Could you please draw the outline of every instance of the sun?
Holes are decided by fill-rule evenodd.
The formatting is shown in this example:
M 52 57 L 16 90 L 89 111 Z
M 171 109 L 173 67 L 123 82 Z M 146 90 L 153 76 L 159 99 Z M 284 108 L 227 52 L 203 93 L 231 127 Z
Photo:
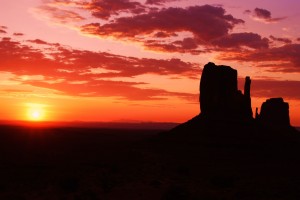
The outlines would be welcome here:
M 35 110 L 37 111 L 32 111 L 31 116 L 32 119 L 36 120 L 40 119 L 41 115 L 40 111 Z
M 43 110 L 42 110 L 39 108 L 33 108 L 29 109 L 28 115 L 28 119 L 32 121 L 39 121 L 43 119 Z
M 28 103 L 27 118 L 28 120 L 33 121 L 40 121 L 44 120 L 45 116 L 45 108 L 44 108 L 45 106 L 40 104 L 36 104 L 30 103 L 29 105 Z

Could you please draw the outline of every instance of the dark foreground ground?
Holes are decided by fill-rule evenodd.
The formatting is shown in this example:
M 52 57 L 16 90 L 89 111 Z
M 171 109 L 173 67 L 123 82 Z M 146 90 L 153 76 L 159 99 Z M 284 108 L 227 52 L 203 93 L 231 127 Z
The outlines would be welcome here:
M 242 143 L 238 140 L 229 138 L 236 138 L 235 133 L 221 136 L 217 134 L 195 138 L 188 136 L 186 141 L 182 136 L 174 137 L 166 136 L 158 130 L 127 130 L 72 128 L 44 128 L 0 126 L 0 199 L 50 199 L 64 199 L 87 200 L 91 199 L 142 200 L 175 200 L 252 199 L 300 199 L 300 160 L 298 144 L 280 143 L 277 138 L 274 145 L 265 145 L 264 141 L 256 142 L 257 138 L 250 138 L 251 142 Z

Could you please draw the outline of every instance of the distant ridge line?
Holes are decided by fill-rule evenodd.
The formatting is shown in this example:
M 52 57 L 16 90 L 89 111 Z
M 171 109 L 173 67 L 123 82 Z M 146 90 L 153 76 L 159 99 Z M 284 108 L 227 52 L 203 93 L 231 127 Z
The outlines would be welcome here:
M 26 126 L 33 127 L 46 127 L 53 128 L 51 127 L 57 128 L 55 127 L 61 128 L 59 127 L 88 128 L 98 128 L 119 129 L 138 129 L 159 130 L 169 130 L 179 125 L 179 123 L 169 122 L 94 122 L 74 121 L 70 121 L 66 122 L 60 121 L 61 122 L 49 121 L 33 122 L 29 121 L 15 120 L 0 120 L 0 125 Z

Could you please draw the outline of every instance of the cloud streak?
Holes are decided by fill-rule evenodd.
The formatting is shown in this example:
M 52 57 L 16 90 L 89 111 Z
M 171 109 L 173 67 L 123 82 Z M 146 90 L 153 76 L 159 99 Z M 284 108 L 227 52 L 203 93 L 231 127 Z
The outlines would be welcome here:
M 86 19 L 76 12 L 69 10 L 56 7 L 47 5 L 43 5 L 33 9 L 32 11 L 39 16 L 45 19 L 50 19 L 56 23 L 61 24 L 71 23 L 75 22 L 79 22 L 84 20 Z
M 252 96 L 255 97 L 263 97 L 267 98 L 276 97 L 283 97 L 289 99 L 293 99 L 300 100 L 300 93 L 298 92 L 300 87 L 300 81 L 286 81 L 266 80 L 253 80 L 252 88 Z
M 119 15 L 121 12 L 134 13 L 136 14 L 144 12 L 146 8 L 140 3 L 135 1 L 123 0 L 113 0 L 115 1 L 107 0 L 95 0 L 88 3 L 84 4 L 84 8 L 89 10 L 92 14 L 92 16 L 103 19 L 108 20 L 111 16 L 115 15 Z
M 86 24 L 81 27 L 81 31 L 85 33 L 102 37 L 113 37 L 117 39 L 127 40 L 139 42 L 149 49 L 160 50 L 174 52 L 189 52 L 194 53 L 199 45 L 209 45 L 211 41 L 218 38 L 227 36 L 229 32 L 238 24 L 244 24 L 243 20 L 235 18 L 231 14 L 226 14 L 224 9 L 220 7 L 216 7 L 208 5 L 202 6 L 194 6 L 186 8 L 164 8 L 157 11 L 153 11 L 143 14 L 135 15 L 131 17 L 123 17 L 117 18 L 113 21 L 102 25 L 99 23 L 92 23 Z M 191 35 L 185 39 L 180 39 L 185 34 Z M 149 37 L 151 38 L 149 43 Z
M 300 44 L 287 44 L 280 47 L 276 47 L 254 51 L 232 52 L 222 52 L 218 59 L 225 60 L 232 60 L 237 61 L 250 62 L 260 63 L 255 65 L 259 67 L 264 67 L 269 69 L 269 71 L 277 72 L 292 73 L 300 73 Z M 260 62 L 266 62 L 262 66 L 261 64 Z
M 198 76 L 200 69 L 196 64 L 185 62 L 179 59 L 171 59 L 167 60 L 127 57 L 101 52 L 96 52 L 73 49 L 59 44 L 46 42 L 38 39 L 21 42 L 8 37 L 0 39 L 0 71 L 10 72 L 16 76 L 11 80 L 24 84 L 57 90 L 66 95 L 85 96 L 97 97 L 98 96 L 114 96 L 122 99 L 135 100 L 157 100 L 166 99 L 170 97 L 175 97 L 186 99 L 191 99 L 195 94 L 172 92 L 158 88 L 152 88 L 145 82 L 135 82 L 133 77 L 145 74 L 168 75 L 173 74 L 173 75 L 191 78 Z M 110 80 L 110 78 L 116 78 L 116 77 L 133 79 L 130 81 L 120 81 Z M 45 52 L 37 46 L 47 47 L 51 52 Z M 37 47 L 30 46 L 33 42 Z
M 79 28 L 82 33 L 103 38 L 113 38 L 116 40 L 129 41 L 138 43 L 148 50 L 172 53 L 187 53 L 196 55 L 214 51 L 227 51 L 229 49 L 238 51 L 249 48 L 253 50 L 267 49 L 272 42 L 290 43 L 287 38 L 279 38 L 272 36 L 266 38 L 256 33 L 248 32 L 233 33 L 234 28 L 245 23 L 243 20 L 226 13 L 226 11 L 223 7 L 210 5 L 192 6 L 184 8 L 180 7 L 153 7 L 153 5 L 161 5 L 174 0 L 148 0 L 144 4 L 138 1 L 120 0 L 113 1 L 105 0 L 84 1 L 54 0 L 46 5 L 46 11 L 55 15 L 56 9 L 65 10 L 57 7 L 60 5 L 70 9 L 75 7 L 82 10 L 89 12 L 93 18 L 87 23 L 81 18 L 83 25 L 79 25 Z M 253 11 L 247 10 L 246 13 L 250 13 L 258 19 L 274 23 L 282 18 L 273 18 L 270 11 L 261 8 L 257 8 Z M 65 17 L 71 20 L 73 17 Z
M 272 35 L 269 37 L 274 41 L 281 42 L 287 44 L 291 44 L 292 42 L 292 40 L 288 38 L 282 38 L 276 37 Z
M 147 0 L 146 3 L 147 4 L 162 5 L 169 2 L 179 1 L 181 0 Z
M 235 33 L 227 35 L 221 38 L 219 38 L 213 41 L 212 43 L 218 47 L 221 48 L 233 48 L 235 49 L 243 47 L 248 47 L 254 49 L 267 49 L 269 46 L 269 40 L 266 38 L 262 38 L 259 34 L 253 33 L 249 32 L 251 33 Z
M 300 93 L 298 92 L 300 87 L 300 81 L 294 81 L 280 80 L 268 79 L 264 78 L 262 79 L 250 78 L 252 79 L 251 88 L 251 96 L 254 98 L 271 98 L 282 97 L 286 99 L 300 100 Z M 243 78 L 238 78 L 238 84 L 240 85 L 244 85 L 245 79 Z
M 56 50 L 46 55 L 42 50 L 9 38 L 3 38 L 0 42 L 0 70 L 14 74 L 12 81 L 28 85 L 55 90 L 59 94 L 86 97 L 113 97 L 135 101 L 144 100 L 163 100 L 171 97 L 175 97 L 191 101 L 195 101 L 199 95 L 189 93 L 168 91 L 160 88 L 151 88 L 147 82 L 135 82 L 135 76 L 146 74 L 167 75 L 174 75 L 184 77 L 199 78 L 200 70 L 197 65 L 176 59 L 165 60 L 142 58 L 127 57 L 101 52 L 96 52 L 74 49 L 37 39 L 28 41 L 37 45 L 47 46 Z M 300 85 L 300 81 L 254 80 L 252 92 L 253 97 L 273 97 L 277 95 L 292 99 L 300 99 L 298 92 Z M 295 50 L 300 47 L 294 44 L 275 49 L 260 49 L 261 54 L 249 54 L 247 58 L 239 56 L 240 60 L 247 61 L 257 60 L 264 61 L 271 60 L 276 52 L 284 62 L 292 61 L 289 53 L 283 52 L 290 52 L 289 48 Z M 295 71 L 290 62 L 283 70 L 280 66 L 275 66 L 273 70 L 281 70 Z M 116 77 L 127 78 L 126 81 L 115 80 Z M 263 52 L 269 52 L 264 55 Z M 238 60 L 236 56 L 234 59 Z M 296 51 L 295 54 L 299 55 Z
M 100 19 L 107 20 L 113 17 L 120 15 L 121 13 L 125 13 L 138 14 L 146 11 L 148 8 L 141 3 L 137 1 L 125 0 L 100 0 L 82 1 L 60 0 L 54 0 L 46 2 L 44 6 L 39 7 L 39 9 L 50 13 L 54 15 L 57 12 L 62 13 L 68 16 L 77 18 L 81 20 L 82 18 L 76 13 L 70 10 L 75 8 L 87 11 L 89 11 L 92 16 Z M 69 10 L 62 10 L 58 8 L 64 7 Z
M 249 10 L 244 11 L 245 14 L 251 14 L 252 12 L 252 17 L 257 20 L 262 22 L 269 23 L 275 23 L 282 20 L 286 19 L 286 17 L 281 17 L 273 18 L 271 12 L 269 10 L 261 8 L 255 8 L 253 11 Z

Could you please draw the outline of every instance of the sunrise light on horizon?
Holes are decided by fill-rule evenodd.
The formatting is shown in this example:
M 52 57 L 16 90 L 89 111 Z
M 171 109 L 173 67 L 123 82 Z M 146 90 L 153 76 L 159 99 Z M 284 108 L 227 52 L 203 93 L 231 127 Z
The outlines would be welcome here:
M 283 97 L 289 104 L 291 125 L 300 127 L 300 2 L 296 0 L 263 1 L 205 0 L 28 0 L 13 1 L 9 0 L 1 0 L 0 5 L 0 83 L 1 120 L 52 121 L 99 121 L 103 122 L 116 121 L 129 122 L 133 121 L 162 122 L 185 122 L 199 113 L 199 81 L 203 67 L 207 62 L 213 62 L 219 65 L 228 65 L 238 71 L 238 87 L 243 91 L 244 78 L 249 75 L 252 80 L 251 91 L 253 112 L 268 98 Z

